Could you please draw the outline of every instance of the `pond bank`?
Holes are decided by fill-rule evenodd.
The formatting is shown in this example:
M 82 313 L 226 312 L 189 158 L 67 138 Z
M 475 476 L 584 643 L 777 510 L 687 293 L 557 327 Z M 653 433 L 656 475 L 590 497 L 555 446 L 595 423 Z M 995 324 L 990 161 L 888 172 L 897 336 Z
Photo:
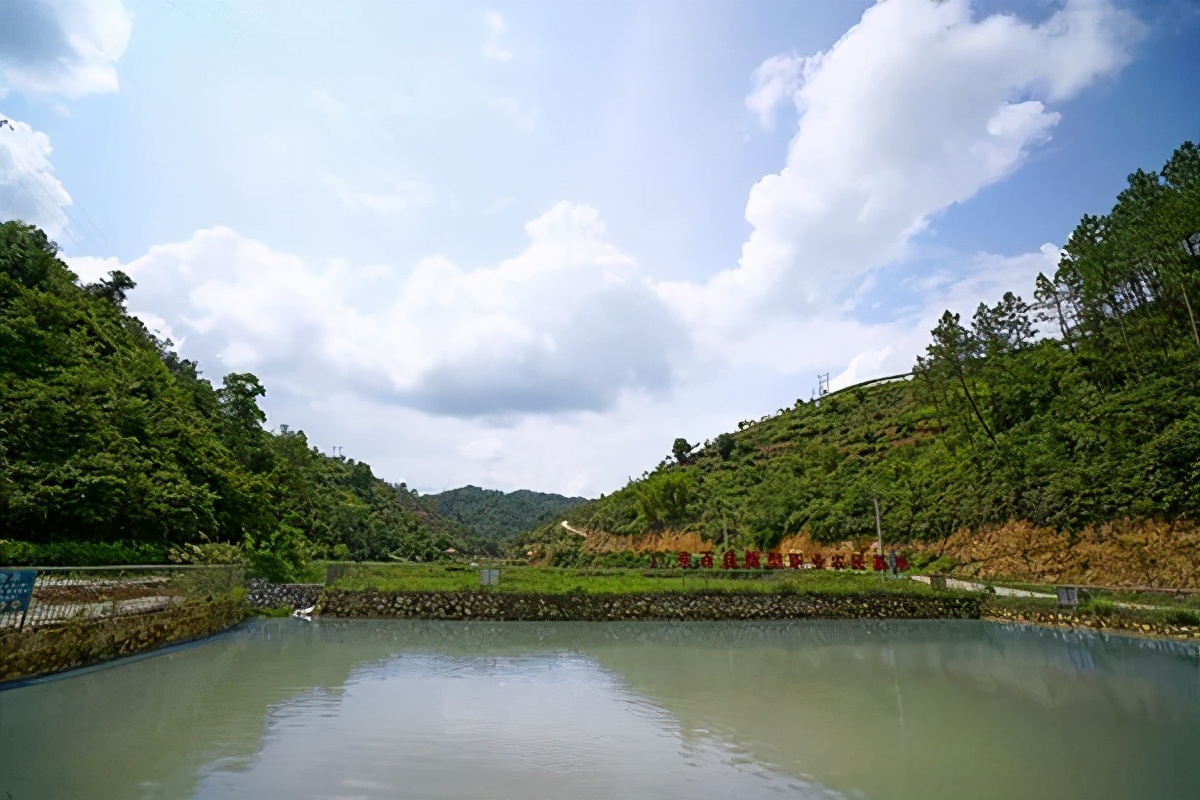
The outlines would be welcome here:
M 1101 633 L 1120 633 L 1158 639 L 1200 643 L 1200 626 L 1180 625 L 1134 618 L 1107 617 L 1086 614 L 1064 613 L 1053 611 L 999 608 L 993 603 L 986 608 L 982 616 L 984 620 L 1002 623 L 1021 623 L 1066 630 L 1080 630 Z
M 983 604 L 982 598 L 963 596 L 908 596 L 861 594 L 826 595 L 805 593 L 692 593 L 590 594 L 537 595 L 508 592 L 397 592 L 325 590 L 314 613 L 324 616 L 415 619 L 609 621 L 630 620 L 662 620 L 695 621 L 769 619 L 909 619 L 980 618 Z
M 51 626 L 22 629 L 7 629 L 0 633 L 0 688 L 11 682 L 69 670 L 213 635 L 228 629 L 246 619 L 247 607 L 244 594 L 236 593 L 208 600 L 188 602 L 157 612 L 96 619 L 79 619 Z

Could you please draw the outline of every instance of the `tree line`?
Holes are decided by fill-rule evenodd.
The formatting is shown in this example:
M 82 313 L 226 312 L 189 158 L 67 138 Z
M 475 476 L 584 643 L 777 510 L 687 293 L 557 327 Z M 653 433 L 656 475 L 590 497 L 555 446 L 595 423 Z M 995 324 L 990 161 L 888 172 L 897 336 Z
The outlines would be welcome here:
M 85 286 L 57 256 L 58 246 L 36 227 L 12 221 L 0 225 L 0 536 L 0 563 L 35 562 L 57 553 L 62 560 L 163 560 L 171 549 L 186 554 L 205 544 L 225 545 L 285 578 L 310 557 L 430 560 L 443 557 L 447 548 L 474 553 L 492 548 L 463 525 L 438 513 L 402 484 L 393 486 L 375 476 L 367 463 L 320 453 L 300 430 L 266 431 L 260 402 L 267 390 L 253 373 L 231 373 L 214 386 L 193 362 L 180 357 L 169 340 L 160 340 L 124 308 L 134 282 L 120 271 Z

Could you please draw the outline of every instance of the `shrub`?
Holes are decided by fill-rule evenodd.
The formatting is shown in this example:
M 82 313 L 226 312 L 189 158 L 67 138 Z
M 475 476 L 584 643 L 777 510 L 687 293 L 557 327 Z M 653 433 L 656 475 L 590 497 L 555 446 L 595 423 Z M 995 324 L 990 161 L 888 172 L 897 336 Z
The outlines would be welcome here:
M 261 577 L 273 583 L 293 583 L 308 569 L 312 558 L 312 546 L 298 529 L 287 525 L 282 525 L 272 533 L 255 539 L 247 535 L 243 545 L 252 576 Z
M 171 547 L 168 553 L 168 557 L 172 563 L 213 565 L 226 564 L 243 564 L 247 562 L 246 552 L 240 545 L 224 542 L 213 542 L 205 538 L 202 542 L 197 544 L 184 544 Z
M 1166 620 L 1169 624 L 1185 626 L 1200 626 L 1200 612 L 1188 609 L 1173 609 L 1166 614 Z
M 948 557 L 941 557 L 927 562 L 922 569 L 927 573 L 932 574 L 946 574 L 952 571 L 955 565 L 954 561 Z
M 107 566 L 129 564 L 156 564 L 167 563 L 167 554 L 164 547 L 156 544 L 128 542 L 96 542 L 64 541 L 45 544 L 10 540 L 0 540 L 0 564 L 7 566 Z
M 1093 598 L 1081 604 L 1078 608 L 1079 613 L 1086 613 L 1098 616 L 1112 616 L 1117 610 L 1117 606 L 1113 601 L 1103 598 Z

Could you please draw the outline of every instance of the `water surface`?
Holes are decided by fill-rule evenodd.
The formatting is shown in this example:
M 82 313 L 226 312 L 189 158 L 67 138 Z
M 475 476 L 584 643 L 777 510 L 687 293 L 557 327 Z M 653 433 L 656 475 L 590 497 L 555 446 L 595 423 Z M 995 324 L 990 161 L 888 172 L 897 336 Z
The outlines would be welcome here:
M 161 798 L 572 798 L 854 798 L 920 800 L 947 798 L 1200 798 L 1200 664 L 1193 650 L 1120 637 L 1105 638 L 976 622 L 586 623 L 491 623 L 285 619 L 257 621 L 203 644 L 0 693 L 0 796 L 19 800 Z

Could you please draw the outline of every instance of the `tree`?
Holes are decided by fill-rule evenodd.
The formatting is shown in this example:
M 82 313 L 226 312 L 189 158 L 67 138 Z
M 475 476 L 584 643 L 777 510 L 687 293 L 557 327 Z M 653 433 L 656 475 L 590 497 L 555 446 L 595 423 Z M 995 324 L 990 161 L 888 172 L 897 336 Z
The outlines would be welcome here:
M 688 463 L 691 451 L 696 447 L 689 443 L 684 438 L 680 437 L 674 441 L 672 449 L 672 454 L 677 462 L 681 464 Z
M 125 272 L 118 270 L 109 272 L 109 278 L 87 286 L 86 290 L 95 297 L 104 298 L 119 308 L 123 309 L 128 292 L 137 287 L 136 283 Z
M 36 288 L 42 286 L 56 270 L 58 245 L 52 241 L 37 227 L 18 221 L 9 221 L 0 226 L 0 275 L 4 275 L 25 288 Z M 59 269 L 59 273 L 66 273 L 65 269 Z
M 947 310 L 932 333 L 933 341 L 926 349 L 935 370 L 945 370 L 959 382 L 966 400 L 983 430 L 991 441 L 995 443 L 995 436 L 983 417 L 968 385 L 967 378 L 968 365 L 973 361 L 979 349 L 979 342 L 964 328 L 959 324 L 960 316 Z
M 986 355 L 995 356 L 1010 353 L 1023 348 L 1032 342 L 1037 333 L 1030 320 L 1030 307 L 1019 297 L 1010 292 L 1006 292 L 1001 300 L 993 308 L 981 303 L 975 313 L 972 322 L 972 337 L 983 349 Z
M 719 435 L 715 438 L 714 443 L 717 453 L 722 461 L 728 461 L 734 451 L 736 443 L 735 437 L 730 433 L 726 432 Z
M 695 488 L 693 478 L 680 472 L 671 471 L 656 473 L 635 486 L 634 505 L 639 523 L 647 528 L 660 529 L 668 525 L 680 522 L 685 518 Z
M 1069 318 L 1065 308 L 1065 301 L 1058 286 L 1043 273 L 1039 273 L 1036 280 L 1035 298 L 1037 302 L 1035 309 L 1038 314 L 1038 319 L 1047 321 L 1054 320 L 1058 322 L 1060 333 L 1063 341 L 1074 354 L 1075 348 Z

